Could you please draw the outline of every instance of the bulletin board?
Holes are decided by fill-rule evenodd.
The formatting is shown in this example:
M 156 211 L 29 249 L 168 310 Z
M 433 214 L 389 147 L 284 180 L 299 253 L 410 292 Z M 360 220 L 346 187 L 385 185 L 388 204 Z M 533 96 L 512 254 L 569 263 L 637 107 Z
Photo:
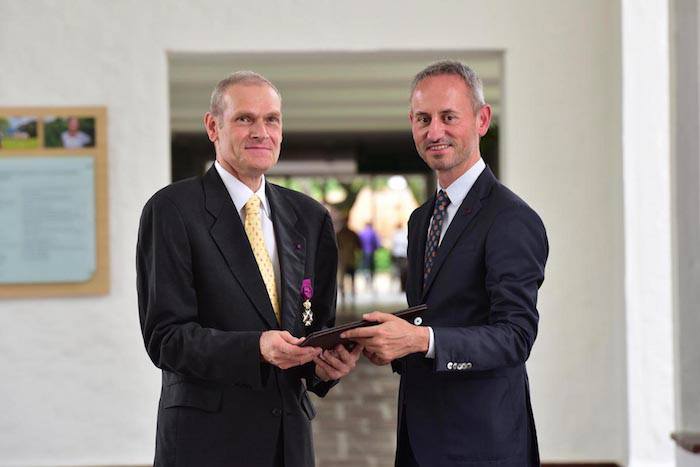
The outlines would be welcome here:
M 105 107 L 20 107 L 14 108 L 0 107 L 0 298 L 99 295 L 109 293 L 107 150 L 107 113 Z

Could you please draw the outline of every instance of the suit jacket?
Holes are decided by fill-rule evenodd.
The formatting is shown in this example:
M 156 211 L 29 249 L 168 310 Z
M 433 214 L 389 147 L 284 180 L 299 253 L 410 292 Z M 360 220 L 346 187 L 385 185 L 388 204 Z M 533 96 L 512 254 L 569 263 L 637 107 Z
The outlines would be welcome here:
M 141 326 L 147 352 L 156 366 L 162 370 L 162 387 L 158 413 L 155 466 L 272 466 L 279 434 L 283 433 L 285 465 L 289 467 L 314 466 L 310 424 L 315 413 L 301 378 L 311 391 L 323 396 L 332 384 L 322 382 L 315 377 L 313 363 L 283 371 L 260 360 L 259 339 L 263 330 L 284 329 L 298 337 L 334 324 L 337 252 L 331 220 L 326 210 L 316 202 L 302 194 L 271 184 L 266 184 L 266 193 L 269 199 L 281 270 L 281 327 L 277 322 L 263 281 L 239 216 L 222 180 L 213 166 L 205 176 L 175 183 L 157 192 L 147 203 L 142 213 L 137 248 L 137 283 Z M 300 317 L 302 310 L 301 285 L 304 278 L 312 279 L 314 323 L 305 328 Z
M 428 309 L 423 318 L 423 325 L 432 326 L 434 332 L 435 358 L 429 359 L 420 354 L 412 354 L 394 362 L 394 370 L 401 374 L 399 401 L 400 422 L 405 423 L 414 454 L 421 466 L 531 466 L 540 465 L 525 364 L 537 333 L 538 315 L 536 304 L 538 288 L 543 281 L 548 245 L 544 226 L 537 214 L 523 201 L 497 181 L 487 166 L 480 175 L 462 203 L 445 233 L 427 281 L 423 284 L 423 265 L 427 233 L 435 200 L 434 196 L 414 211 L 409 221 L 407 300 L 411 306 L 426 302 Z

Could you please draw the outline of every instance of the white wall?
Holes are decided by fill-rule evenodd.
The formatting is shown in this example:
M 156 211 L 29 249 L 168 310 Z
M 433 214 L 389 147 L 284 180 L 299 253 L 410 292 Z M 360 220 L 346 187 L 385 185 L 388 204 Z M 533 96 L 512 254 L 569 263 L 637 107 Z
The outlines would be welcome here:
M 700 467 L 700 454 L 694 454 L 687 451 L 677 446 L 676 451 L 676 463 L 677 467 Z
M 134 249 L 139 213 L 147 197 L 169 181 L 167 51 L 365 50 L 388 49 L 501 49 L 505 51 L 505 89 L 502 125 L 502 169 L 504 181 L 536 208 L 548 227 L 551 249 L 546 281 L 540 295 L 541 329 L 529 366 L 542 457 L 546 460 L 624 460 L 626 448 L 626 415 L 621 129 L 620 5 L 611 0 L 471 1 L 456 0 L 437 2 L 356 0 L 352 2 L 298 1 L 257 2 L 63 1 L 0 2 L 0 105 L 106 105 L 109 112 L 109 139 L 111 294 L 102 298 L 0 301 L 0 397 L 6 402 L 0 412 L 0 465 L 144 463 L 152 459 L 159 376 L 148 360 L 140 338 L 135 297 Z
M 652 466 L 657 467 L 675 465 L 674 447 L 669 437 L 674 428 L 674 379 L 671 214 L 669 12 L 668 0 L 651 0 L 641 4 L 633 0 L 622 0 L 623 100 L 623 162 L 625 225 L 627 359 L 628 429 L 628 464 L 632 467 Z
M 676 251 L 678 341 L 677 352 L 679 371 L 678 377 L 680 410 L 678 414 L 678 429 L 700 432 L 700 348 L 697 344 L 697 337 L 700 332 L 700 314 L 697 309 L 700 301 L 700 215 L 700 51 L 698 28 L 700 11 L 697 0 L 677 0 L 676 5 L 676 48 L 674 72 L 676 89 L 674 170 L 675 182 L 674 205 L 675 209 Z
M 676 328 L 675 343 L 677 376 L 676 431 L 700 432 L 700 348 L 697 344 L 700 331 L 700 314 L 697 307 L 700 302 L 700 221 L 700 48 L 698 25 L 700 21 L 700 10 L 697 0 L 674 0 L 672 4 L 673 34 L 674 48 L 672 72 L 675 96 L 673 111 L 673 161 L 674 191 L 673 195 L 675 240 Z M 692 454 L 677 447 L 677 466 L 682 467 L 700 467 L 700 454 Z

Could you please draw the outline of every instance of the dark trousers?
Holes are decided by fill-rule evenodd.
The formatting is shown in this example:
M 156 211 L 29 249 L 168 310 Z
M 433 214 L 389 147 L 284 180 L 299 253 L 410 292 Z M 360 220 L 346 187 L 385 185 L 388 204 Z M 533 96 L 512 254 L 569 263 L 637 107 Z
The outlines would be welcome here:
M 362 267 L 368 271 L 371 277 L 373 277 L 375 272 L 375 260 L 374 262 L 375 255 L 374 251 L 370 253 L 368 252 L 363 252 Z
M 395 467 L 420 467 L 414 456 L 410 443 L 406 422 L 406 414 L 405 410 L 402 410 L 401 419 L 401 424 L 399 428 L 399 433 L 397 441 L 397 450 L 396 454 Z
M 283 428 L 283 424 L 280 424 L 280 430 L 274 459 L 276 459 L 274 463 L 275 467 L 284 467 L 284 443 Z

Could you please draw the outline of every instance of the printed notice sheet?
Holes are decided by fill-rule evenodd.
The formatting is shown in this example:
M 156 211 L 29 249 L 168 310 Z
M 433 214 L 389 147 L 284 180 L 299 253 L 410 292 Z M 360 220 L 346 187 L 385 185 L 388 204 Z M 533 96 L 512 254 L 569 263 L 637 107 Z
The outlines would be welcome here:
M 90 280 L 96 271 L 95 169 L 95 158 L 91 156 L 35 157 L 3 155 L 0 159 L 0 284 L 54 283 L 61 282 L 84 282 Z

